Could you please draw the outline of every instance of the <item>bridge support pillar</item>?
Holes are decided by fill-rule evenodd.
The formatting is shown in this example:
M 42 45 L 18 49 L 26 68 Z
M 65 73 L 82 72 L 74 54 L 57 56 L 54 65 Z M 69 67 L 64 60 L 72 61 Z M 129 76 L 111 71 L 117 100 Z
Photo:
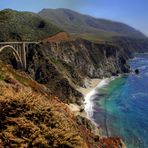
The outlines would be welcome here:
M 21 67 L 21 69 L 22 67 L 25 71 L 27 67 L 27 57 L 26 57 L 28 53 L 28 48 L 29 46 L 27 45 L 32 44 L 37 44 L 40 42 L 0 42 L 0 53 L 3 49 L 7 48 L 11 48 L 15 57 L 17 61 Z
M 25 46 L 26 48 L 25 43 L 24 41 L 23 43 L 23 55 L 22 53 L 23 57 L 22 61 L 23 63 L 23 67 L 25 70 L 27 65 L 26 64 L 26 53 Z

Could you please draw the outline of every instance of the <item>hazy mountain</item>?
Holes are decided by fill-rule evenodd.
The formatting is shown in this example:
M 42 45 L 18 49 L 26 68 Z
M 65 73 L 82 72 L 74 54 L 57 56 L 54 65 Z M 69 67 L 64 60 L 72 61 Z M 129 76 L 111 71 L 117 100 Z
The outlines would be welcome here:
M 33 40 L 33 41 L 47 37 L 50 35 L 52 35 L 60 31 L 57 27 L 53 25 L 49 22 L 42 18 L 37 14 L 29 12 L 20 12 L 9 9 L 5 9 L 5 10 L 0 11 L 0 40 L 3 41 L 10 41 L 15 40 L 13 41 L 20 40 L 29 40 L 27 41 Z
M 80 35 L 85 38 L 88 39 L 93 40 L 100 39 L 100 40 L 109 38 L 113 36 L 125 36 L 137 38 L 145 38 L 144 34 L 143 34 L 135 29 L 125 24 L 108 20 L 95 18 L 87 15 L 84 15 L 68 9 L 64 9 L 60 8 L 61 9 L 44 9 L 41 11 L 39 13 L 40 16 L 50 21 L 54 24 L 68 32 Z

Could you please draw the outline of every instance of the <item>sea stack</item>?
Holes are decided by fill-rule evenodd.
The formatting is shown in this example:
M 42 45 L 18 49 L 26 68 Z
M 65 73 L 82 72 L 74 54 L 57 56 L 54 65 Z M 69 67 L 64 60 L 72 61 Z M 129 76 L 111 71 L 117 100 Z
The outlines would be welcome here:
M 139 69 L 135 69 L 135 74 L 139 74 Z

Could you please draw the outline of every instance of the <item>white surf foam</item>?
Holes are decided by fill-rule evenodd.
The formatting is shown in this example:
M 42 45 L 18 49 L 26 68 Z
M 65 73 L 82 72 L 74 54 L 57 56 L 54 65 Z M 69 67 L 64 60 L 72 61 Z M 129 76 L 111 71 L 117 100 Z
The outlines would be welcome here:
M 109 82 L 115 79 L 115 77 L 111 77 L 113 78 L 106 78 L 101 81 L 96 87 L 85 96 L 85 111 L 87 114 L 88 118 L 92 119 L 93 114 L 94 110 L 94 105 L 93 101 L 95 97 L 99 92 L 98 93 L 97 89 L 104 87 L 109 84 Z

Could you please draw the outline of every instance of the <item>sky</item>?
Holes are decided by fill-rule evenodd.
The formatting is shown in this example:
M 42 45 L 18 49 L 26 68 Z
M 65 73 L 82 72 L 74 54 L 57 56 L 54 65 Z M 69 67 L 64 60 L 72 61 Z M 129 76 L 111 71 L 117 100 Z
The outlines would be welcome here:
M 7 8 L 9 8 L 21 11 L 25 11 L 38 12 L 42 10 L 44 8 L 67 8 L 81 13 L 90 15 L 99 18 L 103 18 L 121 22 L 125 23 L 141 31 L 148 36 L 148 0 L 0 0 L 0 10 Z

